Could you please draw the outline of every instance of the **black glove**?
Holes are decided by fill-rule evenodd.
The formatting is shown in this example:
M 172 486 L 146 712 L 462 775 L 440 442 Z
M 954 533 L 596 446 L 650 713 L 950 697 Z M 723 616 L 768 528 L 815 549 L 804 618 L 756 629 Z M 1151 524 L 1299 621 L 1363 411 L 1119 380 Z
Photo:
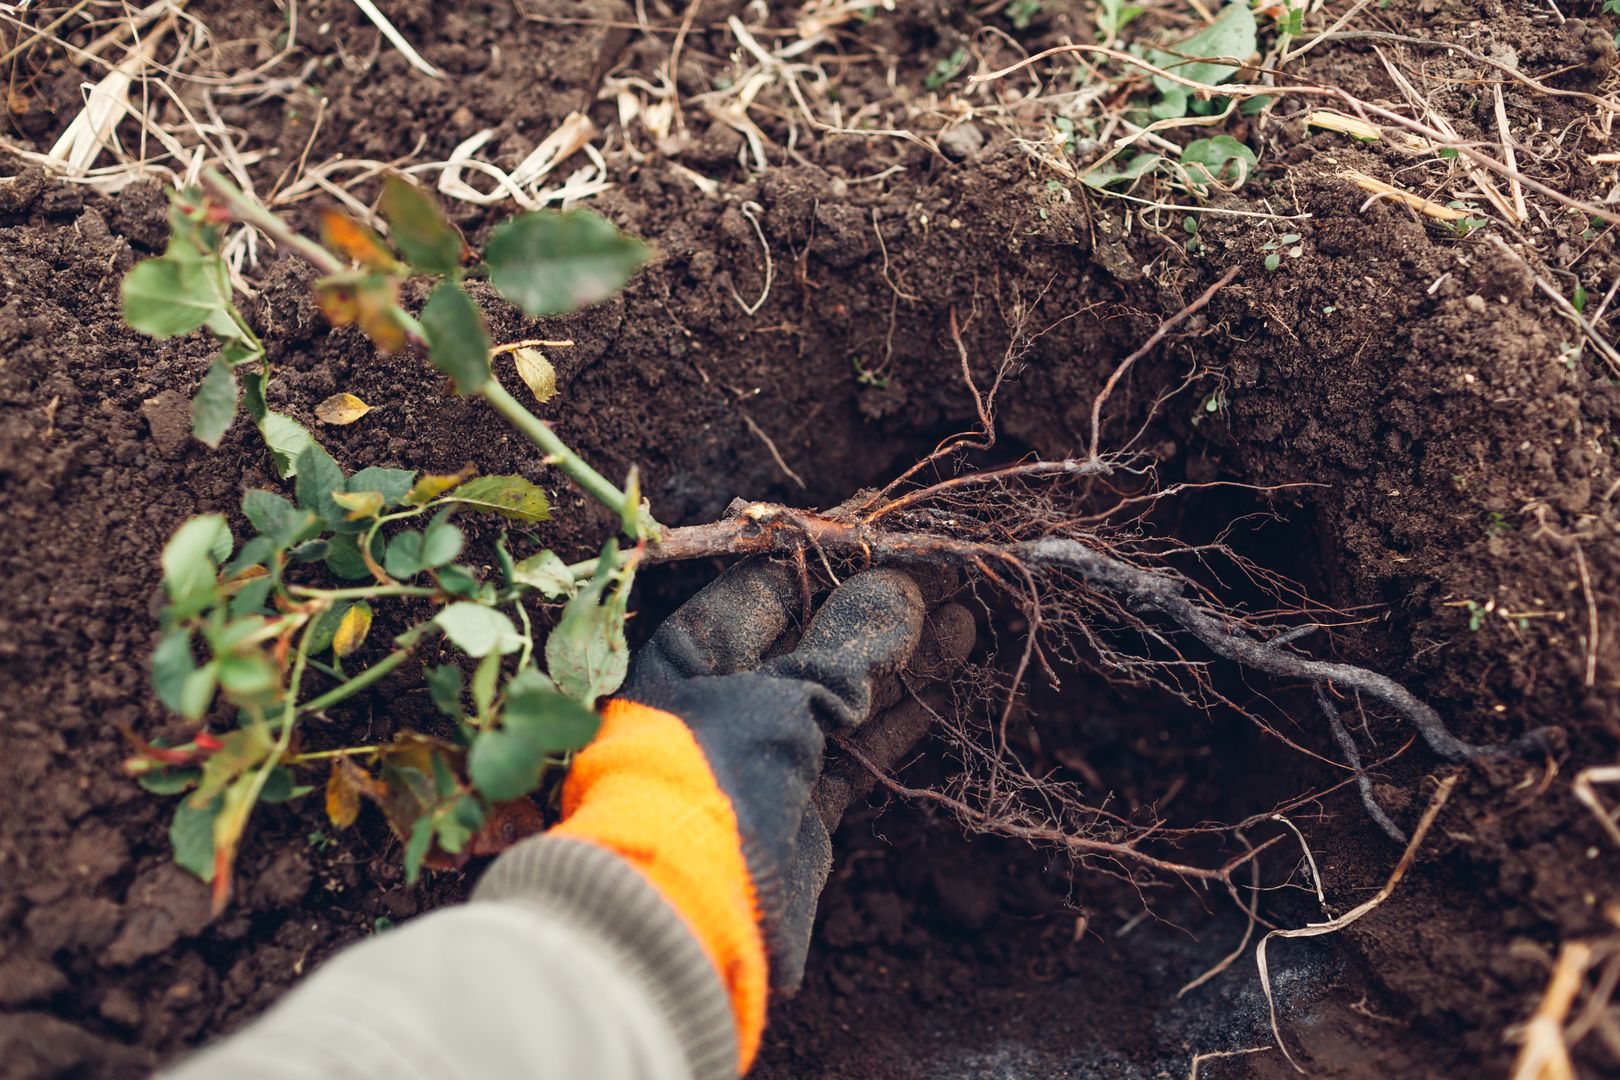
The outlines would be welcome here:
M 791 651 L 768 655 L 788 631 L 803 590 L 800 578 L 787 566 L 756 558 L 732 568 L 669 617 L 634 659 L 620 697 L 677 715 L 689 725 L 735 811 L 761 915 L 773 993 L 792 992 L 800 983 L 817 899 L 830 869 L 830 832 L 859 785 L 843 776 L 834 792 L 812 800 L 821 772 L 826 733 L 853 732 L 880 706 L 892 705 L 899 696 L 898 677 L 919 647 L 927 609 L 919 585 L 906 573 L 890 569 L 870 570 L 851 577 L 831 593 Z M 926 719 L 909 710 L 907 746 L 926 729 Z M 952 604 L 958 641 L 966 612 Z

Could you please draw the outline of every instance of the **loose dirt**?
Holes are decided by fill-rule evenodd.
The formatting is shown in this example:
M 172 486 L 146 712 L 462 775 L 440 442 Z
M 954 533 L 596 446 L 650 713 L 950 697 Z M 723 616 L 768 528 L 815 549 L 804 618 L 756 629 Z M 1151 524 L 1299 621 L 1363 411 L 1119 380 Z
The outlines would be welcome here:
M 1051 330 L 1031 343 L 1001 396 L 999 454 L 1082 452 L 1093 398 L 1117 361 L 1233 263 L 1242 275 L 1127 381 L 1107 437 L 1137 430 L 1160 390 L 1194 379 L 1145 430 L 1164 482 L 1192 484 L 1152 524 L 1195 543 L 1223 534 L 1248 557 L 1353 617 L 1314 648 L 1401 679 L 1472 742 L 1502 742 L 1542 724 L 1562 729 L 1555 754 L 1466 773 L 1413 871 L 1384 906 L 1340 935 L 1271 946 L 1281 1028 L 1294 1054 L 1323 1076 L 1502 1074 L 1513 1052 L 1503 1034 L 1533 1010 L 1559 942 L 1614 933 L 1620 854 L 1569 787 L 1580 769 L 1616 761 L 1620 554 L 1612 502 L 1620 390 L 1523 268 L 1489 239 L 1446 233 L 1341 178 L 1347 168 L 1392 176 L 1394 151 L 1304 129 L 1297 110 L 1263 132 L 1262 175 L 1215 206 L 1268 217 L 1202 215 L 1195 255 L 1176 215 L 1158 232 L 1128 204 L 1061 183 L 993 123 L 950 138 L 945 155 L 899 139 L 807 134 L 786 154 L 788 109 L 769 118 L 770 168 L 750 172 L 737 130 L 691 109 L 691 140 L 670 156 L 609 152 L 610 190 L 592 203 L 660 252 L 622 297 L 568 320 L 527 321 L 491 304 L 492 336 L 576 339 L 553 354 L 561 392 L 543 415 L 609 476 L 638 464 L 660 519 L 677 525 L 714 519 L 736 495 L 825 507 L 892 475 L 976 419 L 945 324 L 954 310 L 976 372 L 989 375 L 1019 321 Z M 168 861 L 168 806 L 121 775 L 120 723 L 151 737 L 170 728 L 146 682 L 159 602 L 156 551 L 186 515 L 234 508 L 244 487 L 276 484 L 247 424 L 212 453 L 189 438 L 187 408 L 208 354 L 201 341 L 150 342 L 120 325 L 116 283 L 166 235 L 162 185 L 144 180 L 109 198 L 61 183 L 1 151 L 0 278 L 0 702 L 0 1072 L 9 1077 L 130 1076 L 250 1019 L 339 947 L 466 894 L 471 876 L 442 872 L 405 888 L 397 845 L 372 818 L 329 843 L 318 805 L 267 806 L 253 820 L 231 909 L 211 918 L 205 888 Z M 1274 1047 L 1251 953 L 1184 998 L 1175 992 L 1238 945 L 1247 921 L 1227 896 L 1175 885 L 1144 893 L 1049 852 L 963 831 L 939 812 L 874 796 L 846 819 L 802 994 L 775 1011 L 759 1077 L 1184 1075 L 1196 1053 L 1260 1050 L 1201 1063 L 1200 1076 L 1292 1076 Z M 661 66 L 686 9 L 661 12 L 644 33 L 628 3 L 387 4 L 399 28 L 452 77 L 424 80 L 346 2 L 300 6 L 301 89 L 262 103 L 230 98 L 223 118 L 269 158 L 264 185 L 300 156 L 438 159 L 485 125 L 510 166 L 573 109 L 610 121 L 603 77 Z M 558 493 L 542 541 L 574 559 L 589 554 L 607 525 L 487 409 L 452 397 L 420 359 L 379 357 L 354 331 L 330 331 L 307 298 L 308 268 L 277 259 L 245 308 L 272 349 L 272 405 L 313 425 L 313 405 L 342 389 L 376 406 L 360 424 L 317 432 L 341 463 L 522 473 Z M 1069 668 L 1013 734 L 1026 765 L 1181 822 L 1234 821 L 1347 777 L 1250 725 Z M 1381 18 L 1402 33 L 1516 50 L 1517 63 L 1564 89 L 1593 92 L 1614 74 L 1610 31 L 1528 5 L 1394 3 Z M 1352 785 L 1294 811 L 1334 915 L 1371 896 L 1401 852 L 1368 818 Z M 995 54 L 997 15 L 921 6 L 876 16 L 845 43 L 891 57 L 903 93 L 920 99 L 934 62 L 964 41 Z M 1571 196 L 1602 201 L 1615 178 L 1589 161 L 1588 103 L 1503 86 L 1543 178 Z M 1428 801 L 1439 764 L 1394 724 L 1368 719 L 1379 802 L 1408 828 Z M 81 72 L 30 54 L 10 137 L 29 149 L 49 144 L 78 107 Z M 1441 107 L 1469 138 L 1495 139 L 1484 66 L 1451 52 L 1413 49 Z M 1551 209 L 1536 242 L 1598 298 L 1620 272 L 1613 232 Z M 320 732 L 337 746 L 432 723 L 430 706 L 387 681 Z M 1371 99 L 1398 100 L 1373 40 L 1318 46 L 1299 73 Z M 247 67 L 273 54 L 287 27 L 275 11 L 201 2 L 191 9 Z M 724 23 L 742 4 L 697 5 L 678 76 L 685 94 L 706 89 L 735 45 Z M 1267 861 L 1261 916 L 1285 927 L 1326 918 L 1290 853 Z M 717 567 L 666 567 L 645 574 L 634 630 L 645 632 Z M 1306 688 L 1249 684 L 1295 719 L 1289 738 L 1338 761 Z M 1046 3 L 1024 48 L 1092 35 L 1081 5 Z M 925 745 L 904 774 L 912 786 L 948 778 L 944 746 Z M 851 110 L 890 91 L 858 65 L 846 89 Z M 475 238 L 505 214 L 457 204 L 452 211 Z M 1295 231 L 1301 253 L 1266 271 L 1266 242 Z M 1620 1063 L 1595 1037 L 1577 1055 L 1595 1075 Z M 705 195 L 675 165 L 717 180 Z

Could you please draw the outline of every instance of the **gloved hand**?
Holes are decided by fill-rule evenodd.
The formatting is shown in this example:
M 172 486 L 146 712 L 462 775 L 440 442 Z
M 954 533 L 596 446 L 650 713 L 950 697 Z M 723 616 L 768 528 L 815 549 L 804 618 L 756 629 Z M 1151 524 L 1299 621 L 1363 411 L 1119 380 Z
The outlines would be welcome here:
M 763 1030 L 767 982 L 778 993 L 798 986 L 817 900 L 830 866 L 829 834 L 856 787 L 845 775 L 813 802 L 827 733 L 852 732 L 899 696 L 898 676 L 922 640 L 927 605 L 915 580 L 899 570 L 872 570 L 854 576 L 833 591 L 791 651 L 769 655 L 788 628 L 800 597 L 800 581 L 788 567 L 761 559 L 740 564 L 703 590 L 666 621 L 634 660 L 621 696 L 607 703 L 597 739 L 577 756 L 563 792 L 563 820 L 550 834 L 606 845 L 635 865 L 684 918 L 707 951 L 731 996 L 744 1068 L 751 1061 Z M 971 621 L 959 606 L 948 623 L 969 628 L 956 660 L 971 643 Z M 906 747 L 927 727 L 908 712 Z

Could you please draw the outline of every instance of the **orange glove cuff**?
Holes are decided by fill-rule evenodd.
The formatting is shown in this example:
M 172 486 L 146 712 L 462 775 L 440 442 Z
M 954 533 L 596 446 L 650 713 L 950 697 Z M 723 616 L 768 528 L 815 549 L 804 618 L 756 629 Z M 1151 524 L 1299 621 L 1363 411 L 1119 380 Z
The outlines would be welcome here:
M 689 727 L 675 715 L 615 698 L 602 709 L 602 725 L 594 741 L 576 756 L 562 792 L 563 819 L 550 833 L 605 846 L 630 862 L 668 901 L 697 937 L 729 991 L 739 1039 L 739 1071 L 746 1071 L 756 1055 L 765 1021 L 767 985 L 766 953 L 754 889 L 743 853 L 736 815 Z

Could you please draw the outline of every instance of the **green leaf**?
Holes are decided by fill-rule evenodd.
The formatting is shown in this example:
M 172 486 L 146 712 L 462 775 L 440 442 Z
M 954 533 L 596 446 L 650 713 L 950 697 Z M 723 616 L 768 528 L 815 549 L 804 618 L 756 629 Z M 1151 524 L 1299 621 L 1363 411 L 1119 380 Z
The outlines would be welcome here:
M 196 255 L 188 260 L 170 254 L 137 263 L 124 278 L 120 289 L 125 322 L 138 331 L 162 339 L 188 334 L 200 328 L 225 309 L 228 300 L 220 295 L 216 282 Z
M 580 749 L 594 738 L 600 725 L 600 715 L 579 701 L 547 688 L 529 688 L 515 691 L 510 683 L 502 721 L 547 754 L 558 754 Z
M 319 539 L 310 539 L 296 544 L 287 551 L 287 557 L 292 561 L 306 563 L 321 561 L 327 557 L 331 549 L 331 545 L 327 540 Z M 356 547 L 356 556 L 358 551 Z
M 205 882 L 212 881 L 214 870 L 214 825 L 222 805 L 222 797 L 216 796 L 200 808 L 192 807 L 190 798 L 182 798 L 177 804 L 170 828 L 169 835 L 174 861 Z
M 197 669 L 191 649 L 192 632 L 184 627 L 167 632 L 154 652 L 151 661 L 153 686 L 161 703 L 170 711 L 181 712 L 182 696 L 186 679 Z
M 194 785 L 200 777 L 202 771 L 194 767 L 166 767 L 151 770 L 136 777 L 137 784 L 150 793 L 160 795 L 175 795 L 186 791 Z
M 418 880 L 423 862 L 431 846 L 434 834 L 434 822 L 430 813 L 416 820 L 405 850 L 404 859 L 407 886 L 414 886 Z
M 218 662 L 209 662 L 191 672 L 184 680 L 181 687 L 178 712 L 188 720 L 199 721 L 212 702 L 217 686 L 218 672 Z
M 435 834 L 440 848 L 449 854 L 459 854 L 472 835 L 472 831 L 460 823 L 454 816 L 447 815 L 436 818 Z
M 593 578 L 568 602 L 558 624 L 547 640 L 545 650 L 548 670 L 562 693 L 592 706 L 598 697 L 616 690 L 623 682 L 629 658 L 624 633 L 628 575 L 614 568 L 618 545 L 612 540 L 604 550 Z M 611 583 L 616 588 L 604 601 L 604 592 Z
M 255 566 L 261 566 L 269 562 L 276 549 L 274 544 L 269 538 L 262 536 L 254 536 L 244 543 L 233 558 L 222 568 L 222 573 L 227 577 L 237 577 L 246 569 Z
M 485 813 L 482 805 L 478 799 L 470 795 L 463 795 L 455 804 L 452 812 L 454 817 L 465 827 L 475 832 L 483 826 L 485 819 Z
M 279 412 L 267 411 L 256 421 L 262 437 L 271 453 L 278 475 L 283 479 L 293 478 L 297 472 L 297 459 L 307 448 L 320 446 L 310 432 L 295 420 Z
M 382 494 L 387 505 L 397 505 L 403 502 L 412 487 L 416 475 L 414 471 L 372 466 L 360 470 L 347 479 L 346 490 L 350 492 L 361 492 L 374 491 Z
M 253 614 L 267 614 L 266 606 L 274 581 L 266 575 L 254 579 L 243 585 L 231 599 L 228 606 L 228 613 L 233 619 Z M 244 546 L 244 552 L 253 544 L 268 544 L 261 536 Z
M 536 789 L 549 755 L 574 750 L 590 741 L 601 723 L 595 711 L 548 688 L 532 687 L 519 691 L 511 690 L 517 679 L 508 684 L 509 697 L 500 727 L 478 732 L 468 756 L 468 776 L 484 797 L 497 802 L 521 797 Z
M 297 524 L 302 518 L 306 523 L 313 520 L 307 513 L 301 512 L 288 500 L 278 493 L 263 489 L 250 489 L 244 493 L 241 502 L 242 512 L 257 533 L 279 543 L 289 540 L 301 530 Z
M 573 595 L 577 589 L 571 570 L 556 553 L 548 549 L 514 564 L 513 577 L 516 583 L 534 588 L 547 598 L 552 599 Z
M 444 498 L 466 504 L 480 511 L 491 512 L 520 521 L 539 522 L 550 520 L 549 502 L 544 492 L 537 486 L 520 475 L 479 477 L 465 482 L 448 493 Z
M 448 564 L 461 554 L 465 541 L 463 532 L 449 521 L 451 510 L 447 508 L 436 515 L 424 531 L 421 549 L 421 560 L 424 568 L 431 569 Z
M 363 557 L 359 547 L 360 537 L 353 534 L 345 534 L 332 537 L 324 559 L 325 565 L 334 573 L 347 580 L 364 580 L 372 578 L 372 574 Z M 380 564 L 383 560 L 382 539 L 379 534 L 373 541 L 372 555 Z
M 498 565 L 504 585 L 508 587 L 515 585 L 515 564 L 507 544 L 507 533 L 503 530 L 495 544 Z
M 353 601 L 339 601 L 318 616 L 307 631 L 307 648 L 310 655 L 316 656 L 331 648 L 337 629 Z
M 229 555 L 232 544 L 231 534 L 222 514 L 209 514 L 190 519 L 179 528 L 165 545 L 161 557 L 164 583 L 170 597 L 170 617 L 177 621 L 186 619 L 207 607 L 215 599 L 217 564 Z
M 1274 271 L 1279 267 L 1281 260 L 1281 254 L 1273 252 L 1264 259 L 1264 268 L 1268 271 Z
M 424 532 L 406 531 L 395 535 L 388 545 L 384 566 L 390 576 L 402 579 L 410 578 L 423 571 L 448 564 L 462 552 L 465 542 L 463 533 L 447 520 L 449 511 L 445 510 L 435 517 Z
M 518 732 L 505 726 L 478 731 L 467 758 L 468 777 L 479 792 L 492 801 L 498 802 L 522 797 L 537 788 L 546 760 L 546 754 Z
M 478 664 L 471 682 L 471 689 L 474 705 L 479 716 L 486 716 L 494 700 L 501 669 L 500 664 L 500 654 L 492 652 Z
M 1193 141 L 1184 148 L 1180 159 L 1193 181 L 1201 187 L 1213 182 L 1225 180 L 1229 167 L 1232 174 L 1232 187 L 1241 187 L 1257 167 L 1257 157 L 1248 146 L 1227 134 L 1212 137 Z
M 346 512 L 332 498 L 332 492 L 345 490 L 345 479 L 342 469 L 322 447 L 312 441 L 299 454 L 296 462 L 297 476 L 295 489 L 299 505 L 315 513 L 328 525 L 343 522 Z
M 224 656 L 220 659 L 218 677 L 222 689 L 236 699 L 253 699 L 262 697 L 279 688 L 279 678 L 275 667 L 265 656 L 257 654 Z
M 492 284 L 505 297 L 533 316 L 558 315 L 605 300 L 621 289 L 637 268 L 651 256 L 648 246 L 622 232 L 607 219 L 591 211 L 578 209 L 565 212 L 537 211 L 512 217 L 493 231 L 484 253 Z
M 460 719 L 464 714 L 461 701 L 462 697 L 463 673 L 455 664 L 443 664 L 430 668 L 425 668 L 424 673 L 431 699 L 440 712 L 453 719 Z
M 1160 50 L 1152 50 L 1149 55 L 1150 62 L 1188 80 L 1212 85 L 1222 83 L 1240 70 L 1236 65 L 1196 60 L 1190 61 L 1183 57 L 1217 57 L 1245 61 L 1257 51 L 1257 24 L 1247 3 L 1238 0 L 1229 5 L 1203 30 L 1173 46 L 1179 56 Z M 1167 97 L 1178 94 L 1185 98 L 1189 89 L 1161 76 L 1153 76 L 1153 84 Z
M 295 785 L 292 770 L 285 766 L 278 765 L 273 768 L 268 775 L 259 796 L 261 802 L 273 804 L 282 803 L 309 793 L 313 790 L 313 785 Z
M 424 307 L 420 321 L 429 343 L 429 358 L 438 369 L 451 377 L 460 393 L 468 395 L 483 386 L 490 379 L 489 354 L 490 343 L 476 305 L 458 285 L 446 280 L 436 288 Z
M 440 588 L 449 594 L 469 598 L 478 598 L 482 584 L 469 568 L 453 565 L 440 568 L 435 575 Z
M 1082 182 L 1091 187 L 1098 189 L 1104 189 L 1116 183 L 1134 181 L 1157 167 L 1163 159 L 1159 154 L 1140 153 L 1135 155 L 1128 164 L 1120 168 L 1102 168 L 1093 170 L 1082 177 Z
M 522 647 L 524 639 L 519 635 L 510 619 L 503 613 L 474 602 L 458 601 L 447 606 L 433 620 L 451 641 L 472 657 L 481 658 L 493 652 L 510 653 Z
M 234 420 L 237 412 L 239 389 L 235 372 L 225 360 L 220 359 L 213 362 L 200 385 L 192 403 L 193 435 L 211 448 L 217 448 L 223 436 Z
M 390 227 L 390 236 L 396 248 L 415 269 L 430 274 L 450 274 L 459 268 L 465 245 L 461 234 L 442 217 L 434 199 L 402 176 L 391 174 L 385 178 L 378 205 L 380 212 Z

